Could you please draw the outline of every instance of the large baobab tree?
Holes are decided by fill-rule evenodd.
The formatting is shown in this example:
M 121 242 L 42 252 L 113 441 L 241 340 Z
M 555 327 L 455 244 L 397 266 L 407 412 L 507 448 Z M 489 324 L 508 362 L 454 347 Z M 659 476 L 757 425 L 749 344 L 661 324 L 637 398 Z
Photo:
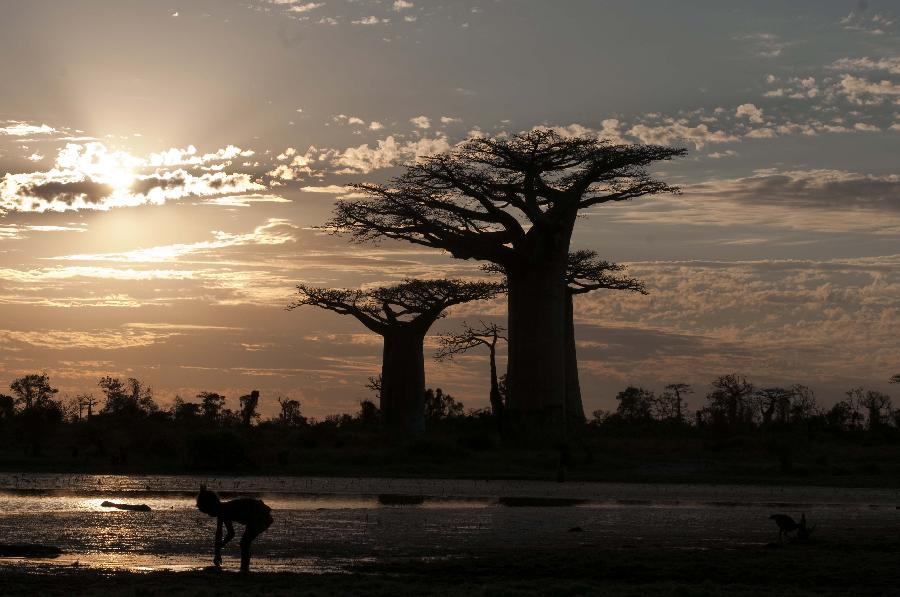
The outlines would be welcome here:
M 574 324 L 574 297 L 601 289 L 624 290 L 647 294 L 644 284 L 640 280 L 622 275 L 625 266 L 599 259 L 594 251 L 580 250 L 569 254 L 566 275 L 566 304 L 565 309 L 566 337 L 566 393 L 565 412 L 568 418 L 581 422 L 585 420 L 579 377 Z
M 504 328 L 494 323 L 486 323 L 482 321 L 478 326 L 472 326 L 464 322 L 461 330 L 457 332 L 449 332 L 439 337 L 440 347 L 435 356 L 439 360 L 449 359 L 458 354 L 462 354 L 477 347 L 484 347 L 488 349 L 490 370 L 490 391 L 489 398 L 493 415 L 499 431 L 502 431 L 504 404 L 500 388 L 496 361 L 497 347 L 500 340 L 507 341 Z
M 424 362 L 424 339 L 430 327 L 451 306 L 471 301 L 491 298 L 505 289 L 502 284 L 490 282 L 471 282 L 441 279 L 437 280 L 407 280 L 399 284 L 368 289 L 332 289 L 298 285 L 299 298 L 288 309 L 309 305 L 354 317 L 370 330 L 382 336 L 384 341 L 382 369 L 379 386 L 380 408 L 383 422 L 395 432 L 410 434 L 424 431 L 424 401 L 425 385 Z
M 685 150 L 663 146 L 616 144 L 587 136 L 566 138 L 544 128 L 509 137 L 469 139 L 448 153 L 432 156 L 407 167 L 405 173 L 386 184 L 358 184 L 353 187 L 368 197 L 337 202 L 333 219 L 323 227 L 334 232 L 351 234 L 357 242 L 391 238 L 444 250 L 456 258 L 488 261 L 502 267 L 509 281 L 508 308 L 509 348 L 508 375 L 508 419 L 516 424 L 517 434 L 556 434 L 566 395 L 566 267 L 574 224 L 580 212 L 596 206 L 653 194 L 678 192 L 676 188 L 651 177 L 646 168 L 653 163 L 685 154 Z

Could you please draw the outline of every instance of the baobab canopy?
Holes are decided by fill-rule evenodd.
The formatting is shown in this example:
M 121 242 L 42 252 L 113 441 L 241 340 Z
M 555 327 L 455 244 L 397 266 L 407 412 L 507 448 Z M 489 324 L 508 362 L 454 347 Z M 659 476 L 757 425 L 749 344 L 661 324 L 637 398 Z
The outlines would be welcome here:
M 648 195 L 679 192 L 677 188 L 652 177 L 647 169 L 652 163 L 684 155 L 685 149 L 653 145 L 617 144 L 590 136 L 564 137 L 548 129 L 538 129 L 508 137 L 474 137 L 448 152 L 428 157 L 407 167 L 406 172 L 384 185 L 367 183 L 352 186 L 366 197 L 338 201 L 332 219 L 323 227 L 333 232 L 350 234 L 356 241 L 376 241 L 382 238 L 396 239 L 447 251 L 456 258 L 484 260 L 498 265 L 507 276 L 509 347 L 508 374 L 508 409 L 513 431 L 519 435 L 552 437 L 558 433 L 558 422 L 566 410 L 566 309 L 569 296 L 566 278 L 570 244 L 577 216 L 582 209 Z
M 444 315 L 449 307 L 466 302 L 491 298 L 505 289 L 504 284 L 495 282 L 439 279 L 435 280 L 406 280 L 398 284 L 362 289 L 337 289 L 319 288 L 300 284 L 298 288 L 299 298 L 288 309 L 311 305 L 354 317 L 369 329 L 383 337 L 384 345 L 379 396 L 381 414 L 387 427 L 402 434 L 417 433 L 424 430 L 424 408 L 425 380 L 423 347 L 424 338 L 432 324 Z

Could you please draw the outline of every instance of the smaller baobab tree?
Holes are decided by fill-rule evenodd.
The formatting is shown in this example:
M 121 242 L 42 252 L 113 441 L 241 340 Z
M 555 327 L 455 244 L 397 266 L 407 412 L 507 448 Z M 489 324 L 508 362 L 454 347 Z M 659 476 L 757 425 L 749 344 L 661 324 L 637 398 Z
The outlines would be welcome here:
M 382 420 L 390 430 L 404 434 L 422 433 L 425 425 L 424 408 L 425 381 L 424 364 L 424 338 L 432 324 L 451 306 L 472 301 L 488 299 L 504 291 L 504 285 L 492 282 L 469 282 L 458 280 L 439 279 L 435 280 L 406 280 L 399 284 L 368 289 L 330 289 L 301 285 L 297 287 L 300 298 L 288 306 L 289 310 L 302 306 L 311 305 L 345 315 L 351 315 L 371 331 L 383 337 L 384 344 L 381 376 L 378 388 Z
M 434 357 L 438 360 L 450 359 L 455 355 L 462 354 L 478 347 L 487 347 L 489 354 L 490 376 L 490 403 L 498 431 L 502 432 L 504 404 L 500 388 L 496 360 L 497 344 L 501 341 L 507 341 L 504 328 L 494 323 L 487 323 L 480 321 L 478 326 L 471 326 L 464 321 L 460 331 L 446 333 L 439 338 L 440 346 Z

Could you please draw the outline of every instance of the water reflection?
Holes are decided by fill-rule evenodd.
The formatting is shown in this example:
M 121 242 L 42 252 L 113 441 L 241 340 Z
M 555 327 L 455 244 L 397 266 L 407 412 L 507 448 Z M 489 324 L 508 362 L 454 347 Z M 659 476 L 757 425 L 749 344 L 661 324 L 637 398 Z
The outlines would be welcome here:
M 570 484 L 512 482 L 357 479 L 207 478 L 184 476 L 0 475 L 0 535 L 5 543 L 36 543 L 60 546 L 64 551 L 57 564 L 139 569 L 192 569 L 211 564 L 214 522 L 194 509 L 195 488 L 204 480 L 227 496 L 242 494 L 263 497 L 274 510 L 275 523 L 258 541 L 253 562 L 257 569 L 326 572 L 346 570 L 351 563 L 400 557 L 451 558 L 464 554 L 524 548 L 611 548 L 644 545 L 674 549 L 704 549 L 718 546 L 762 545 L 774 539 L 774 528 L 767 519 L 773 508 L 793 514 L 803 513 L 831 538 L 850 533 L 896 538 L 900 524 L 898 491 L 812 488 L 738 488 L 693 486 Z M 121 511 L 100 506 L 104 500 L 148 504 L 150 512 Z M 236 567 L 239 555 L 236 545 L 225 549 L 225 566 Z

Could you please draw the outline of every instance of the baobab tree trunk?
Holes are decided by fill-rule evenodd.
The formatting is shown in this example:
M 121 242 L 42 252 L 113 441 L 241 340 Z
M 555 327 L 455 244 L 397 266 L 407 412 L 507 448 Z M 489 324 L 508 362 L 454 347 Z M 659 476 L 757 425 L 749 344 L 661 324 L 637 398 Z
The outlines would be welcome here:
M 424 406 L 425 381 L 423 348 L 424 334 L 408 330 L 391 331 L 384 336 L 384 344 L 380 396 L 380 407 L 384 423 L 390 431 L 404 435 L 422 434 L 425 429 Z
M 496 348 L 493 344 L 489 346 L 490 354 L 490 402 L 497 429 L 499 433 L 503 434 L 504 405 L 499 386 L 496 362 Z
M 566 414 L 570 422 L 574 424 L 584 423 L 585 419 L 584 410 L 580 387 L 577 353 L 574 325 L 574 296 L 572 292 L 567 291 L 565 316 L 566 334 Z
M 565 278 L 568 243 L 562 248 L 507 268 L 508 292 L 508 355 L 506 429 L 513 440 L 550 440 L 559 439 L 565 434 L 563 425 L 566 390 L 566 326 L 565 322 L 566 286 Z

